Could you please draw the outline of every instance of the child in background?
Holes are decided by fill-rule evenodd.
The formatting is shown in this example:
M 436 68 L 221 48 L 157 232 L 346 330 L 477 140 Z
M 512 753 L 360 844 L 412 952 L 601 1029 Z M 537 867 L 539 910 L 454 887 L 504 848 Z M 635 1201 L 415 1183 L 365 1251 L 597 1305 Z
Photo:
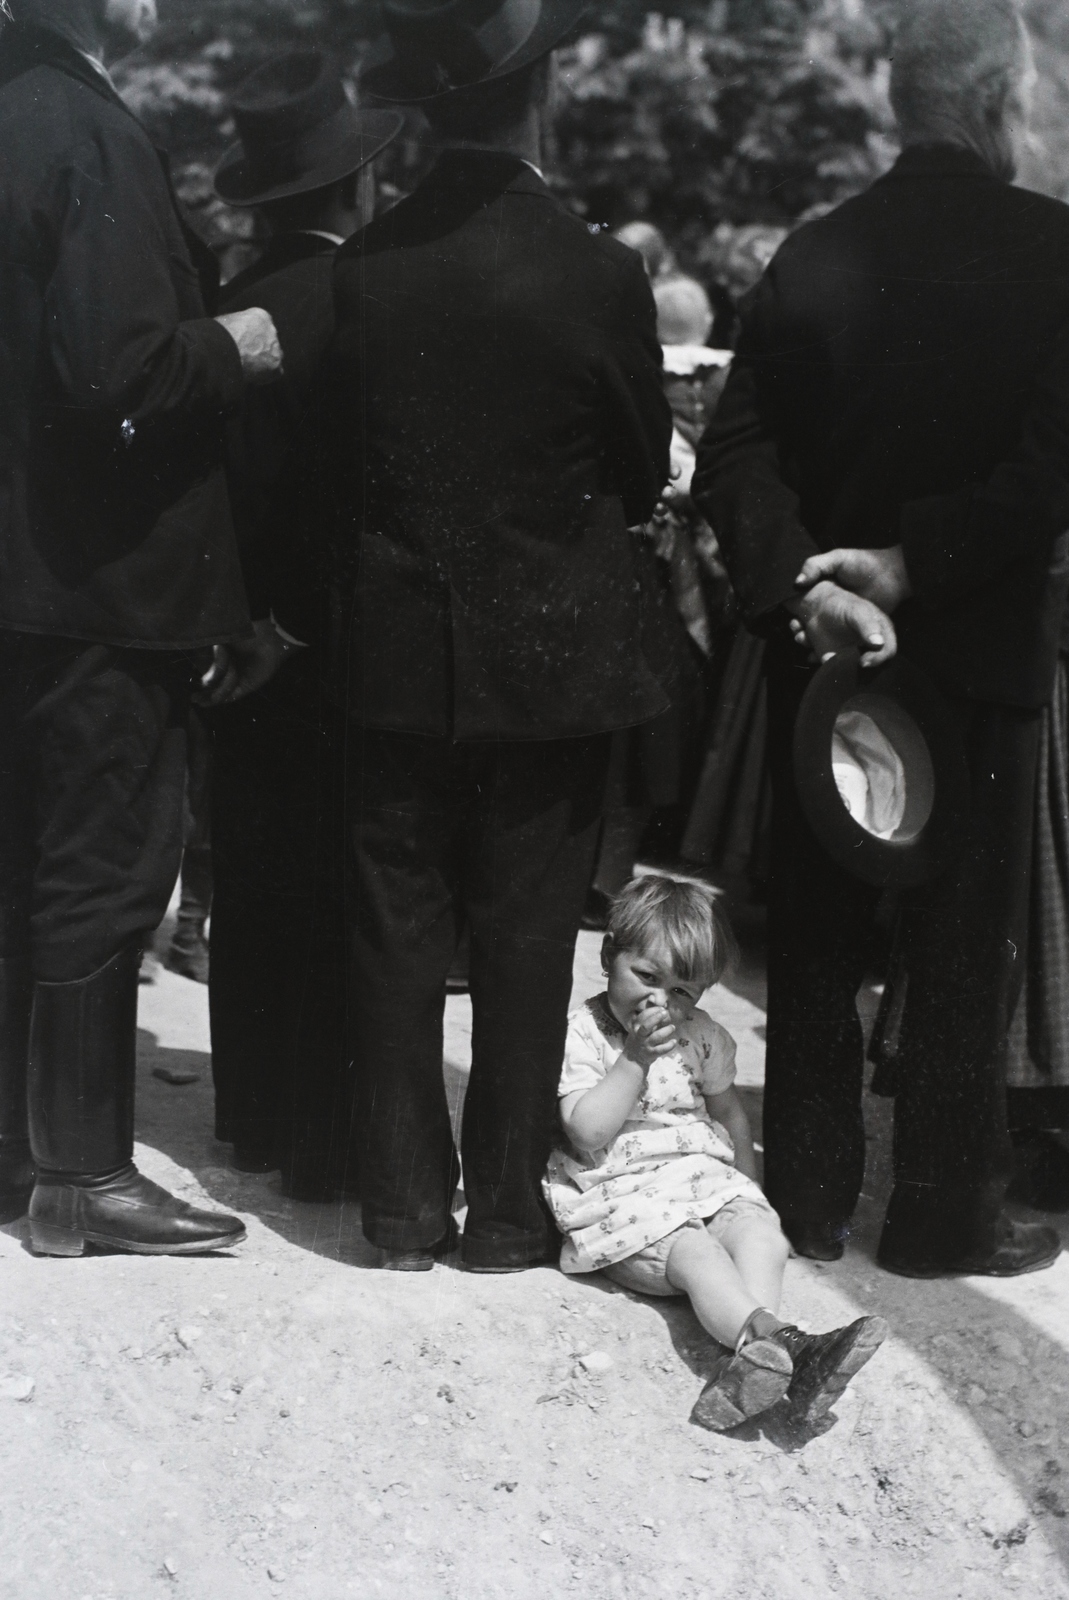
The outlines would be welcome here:
M 702 1326 L 728 1349 L 695 1407 L 695 1420 L 717 1432 L 731 1427 L 788 1397 L 799 1416 L 810 1424 L 823 1416 L 886 1336 L 886 1324 L 871 1316 L 822 1335 L 809 1335 L 777 1317 L 788 1247 L 778 1218 L 758 1187 L 753 1144 L 746 1114 L 735 1086 L 735 1044 L 728 1032 L 697 1006 L 705 990 L 718 981 L 734 950 L 732 936 L 710 887 L 652 875 L 633 879 L 613 900 L 601 957 L 608 987 L 570 1017 L 559 1095 L 562 1126 L 570 1147 L 552 1155 L 545 1183 L 546 1198 L 565 1237 L 560 1267 L 571 1274 L 601 1270 L 616 1283 L 652 1296 L 687 1295 Z

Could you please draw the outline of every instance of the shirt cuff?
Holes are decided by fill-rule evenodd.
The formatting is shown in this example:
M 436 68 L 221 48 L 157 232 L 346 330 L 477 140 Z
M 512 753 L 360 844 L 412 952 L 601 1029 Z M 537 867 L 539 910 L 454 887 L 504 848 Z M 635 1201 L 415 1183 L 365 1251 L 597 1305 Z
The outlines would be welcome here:
M 244 398 L 245 382 L 240 355 L 236 342 L 226 330 L 214 318 L 199 318 L 182 324 L 182 332 L 198 346 L 210 368 L 221 407 L 228 414 L 238 412 Z
M 285 643 L 300 649 L 309 648 L 308 642 L 297 638 L 285 630 L 278 622 L 272 610 L 269 614 L 269 618 L 276 632 Z

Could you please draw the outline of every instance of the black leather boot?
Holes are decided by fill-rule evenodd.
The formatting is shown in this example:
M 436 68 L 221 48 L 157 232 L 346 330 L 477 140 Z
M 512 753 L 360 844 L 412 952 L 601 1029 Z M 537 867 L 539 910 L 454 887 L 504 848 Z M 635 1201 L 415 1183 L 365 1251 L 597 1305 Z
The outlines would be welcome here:
M 91 977 L 77 982 L 35 984 L 29 1043 L 29 1126 L 38 1175 L 29 1206 L 31 1245 L 37 1254 L 81 1256 L 87 1243 L 137 1254 L 193 1254 L 231 1247 L 245 1238 L 244 1224 L 236 1217 L 192 1208 L 138 1173 L 132 1162 L 139 951 L 129 946 Z
M 0 958 L 0 1222 L 11 1221 L 24 1213 L 33 1187 L 35 1174 L 28 1136 L 27 1115 L 27 1074 L 29 1017 L 32 992 L 27 961 L 20 957 Z
M 880 1348 L 888 1333 L 888 1326 L 881 1317 L 865 1316 L 846 1326 L 821 1334 L 809 1334 L 790 1324 L 768 1336 L 768 1342 L 781 1347 L 792 1359 L 793 1373 L 787 1395 L 796 1420 L 812 1425 L 820 1421 L 840 1397 L 851 1380 Z
M 899 1182 L 892 1192 L 877 1253 L 877 1263 L 886 1270 L 916 1279 L 959 1275 L 1016 1276 L 1046 1268 L 1056 1260 L 1062 1249 L 1058 1233 L 1048 1226 L 1015 1222 L 1002 1208 L 997 1192 L 952 1193 Z
M 781 1345 L 768 1338 L 759 1338 L 750 1341 L 735 1353 L 726 1351 L 695 1404 L 690 1417 L 693 1422 L 714 1432 L 725 1432 L 769 1410 L 787 1395 L 793 1376 L 793 1364 L 790 1356 Z
M 796 1254 L 811 1259 L 828 1262 L 836 1261 L 842 1258 L 850 1230 L 849 1224 L 827 1221 L 799 1220 L 781 1216 L 781 1225 Z
M 1069 1151 L 1053 1133 L 1033 1128 L 1013 1132 L 1014 1158 L 1014 1173 L 1007 1192 L 1007 1199 L 1044 1212 L 1064 1214 L 1069 1211 Z

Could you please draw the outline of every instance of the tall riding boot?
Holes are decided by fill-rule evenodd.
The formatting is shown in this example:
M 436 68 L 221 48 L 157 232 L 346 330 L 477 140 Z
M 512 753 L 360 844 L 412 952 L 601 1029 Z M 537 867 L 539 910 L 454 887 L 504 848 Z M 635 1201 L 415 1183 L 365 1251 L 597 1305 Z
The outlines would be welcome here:
M 131 945 L 86 980 L 35 984 L 29 1046 L 29 1119 L 31 1144 L 38 1171 L 29 1209 L 32 1248 L 39 1254 L 81 1255 L 87 1243 L 142 1254 L 194 1254 L 232 1246 L 246 1237 L 239 1218 L 192 1208 L 139 1174 L 132 1162 L 139 952 Z
M 0 1221 L 11 1221 L 24 1212 L 33 1187 L 35 1174 L 28 1136 L 26 1098 L 29 1021 L 32 992 L 27 961 L 21 957 L 0 957 Z

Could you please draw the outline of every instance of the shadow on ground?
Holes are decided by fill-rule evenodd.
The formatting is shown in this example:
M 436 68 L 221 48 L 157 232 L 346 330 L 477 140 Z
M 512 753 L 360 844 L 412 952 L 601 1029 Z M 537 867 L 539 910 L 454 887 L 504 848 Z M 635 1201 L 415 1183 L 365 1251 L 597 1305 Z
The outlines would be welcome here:
M 153 1034 L 139 1028 L 136 1140 L 161 1152 L 191 1172 L 214 1204 L 258 1218 L 266 1227 L 299 1248 L 363 1270 L 378 1267 L 379 1253 L 362 1236 L 359 1205 L 354 1200 L 322 1206 L 293 1201 L 281 1195 L 279 1174 L 246 1174 L 232 1167 L 232 1147 L 213 1138 L 214 1100 L 209 1053 L 161 1046 Z M 152 1069 L 159 1067 L 165 1071 L 197 1072 L 197 1081 L 179 1085 L 160 1080 Z
M 874 1258 L 890 1177 L 891 1103 L 868 1095 L 866 1107 L 869 1147 L 866 1185 L 845 1256 L 841 1263 L 800 1265 L 819 1302 L 831 1296 L 846 1303 L 844 1320 L 863 1311 L 885 1317 L 897 1342 L 915 1352 L 948 1398 L 977 1428 L 1059 1558 L 1069 1573 L 1069 1465 L 1063 1441 L 1069 1440 L 1069 1369 L 1066 1345 L 1044 1328 L 1042 1310 L 1065 1301 L 1062 1267 L 1023 1282 L 1024 1288 L 999 1291 L 979 1279 L 925 1282 L 900 1279 L 877 1269 Z M 356 1203 L 319 1206 L 288 1201 L 279 1193 L 279 1177 L 241 1174 L 228 1165 L 231 1149 L 212 1138 L 213 1103 L 209 1055 L 204 1052 L 160 1047 L 152 1033 L 139 1032 L 138 1138 L 192 1172 L 214 1202 L 249 1214 L 296 1247 L 359 1269 L 375 1269 L 380 1256 L 363 1238 Z M 717 1351 L 682 1301 L 655 1301 L 680 1360 L 701 1380 L 708 1376 Z M 832 1425 L 835 1416 L 816 1430 L 800 1429 L 782 1407 L 725 1437 L 747 1443 L 760 1438 L 786 1454 L 798 1454 Z M 731 987 L 758 1005 L 764 1003 L 763 975 L 744 950 L 741 975 Z M 457 1126 L 466 1077 L 462 1066 L 448 1061 L 445 1076 Z M 152 1075 L 154 1067 L 198 1072 L 195 1083 L 175 1086 Z M 759 1139 L 761 1091 L 742 1091 Z M 584 1282 L 595 1292 L 627 1293 L 590 1278 Z M 1009 1542 L 1025 1535 L 1006 1529 Z

